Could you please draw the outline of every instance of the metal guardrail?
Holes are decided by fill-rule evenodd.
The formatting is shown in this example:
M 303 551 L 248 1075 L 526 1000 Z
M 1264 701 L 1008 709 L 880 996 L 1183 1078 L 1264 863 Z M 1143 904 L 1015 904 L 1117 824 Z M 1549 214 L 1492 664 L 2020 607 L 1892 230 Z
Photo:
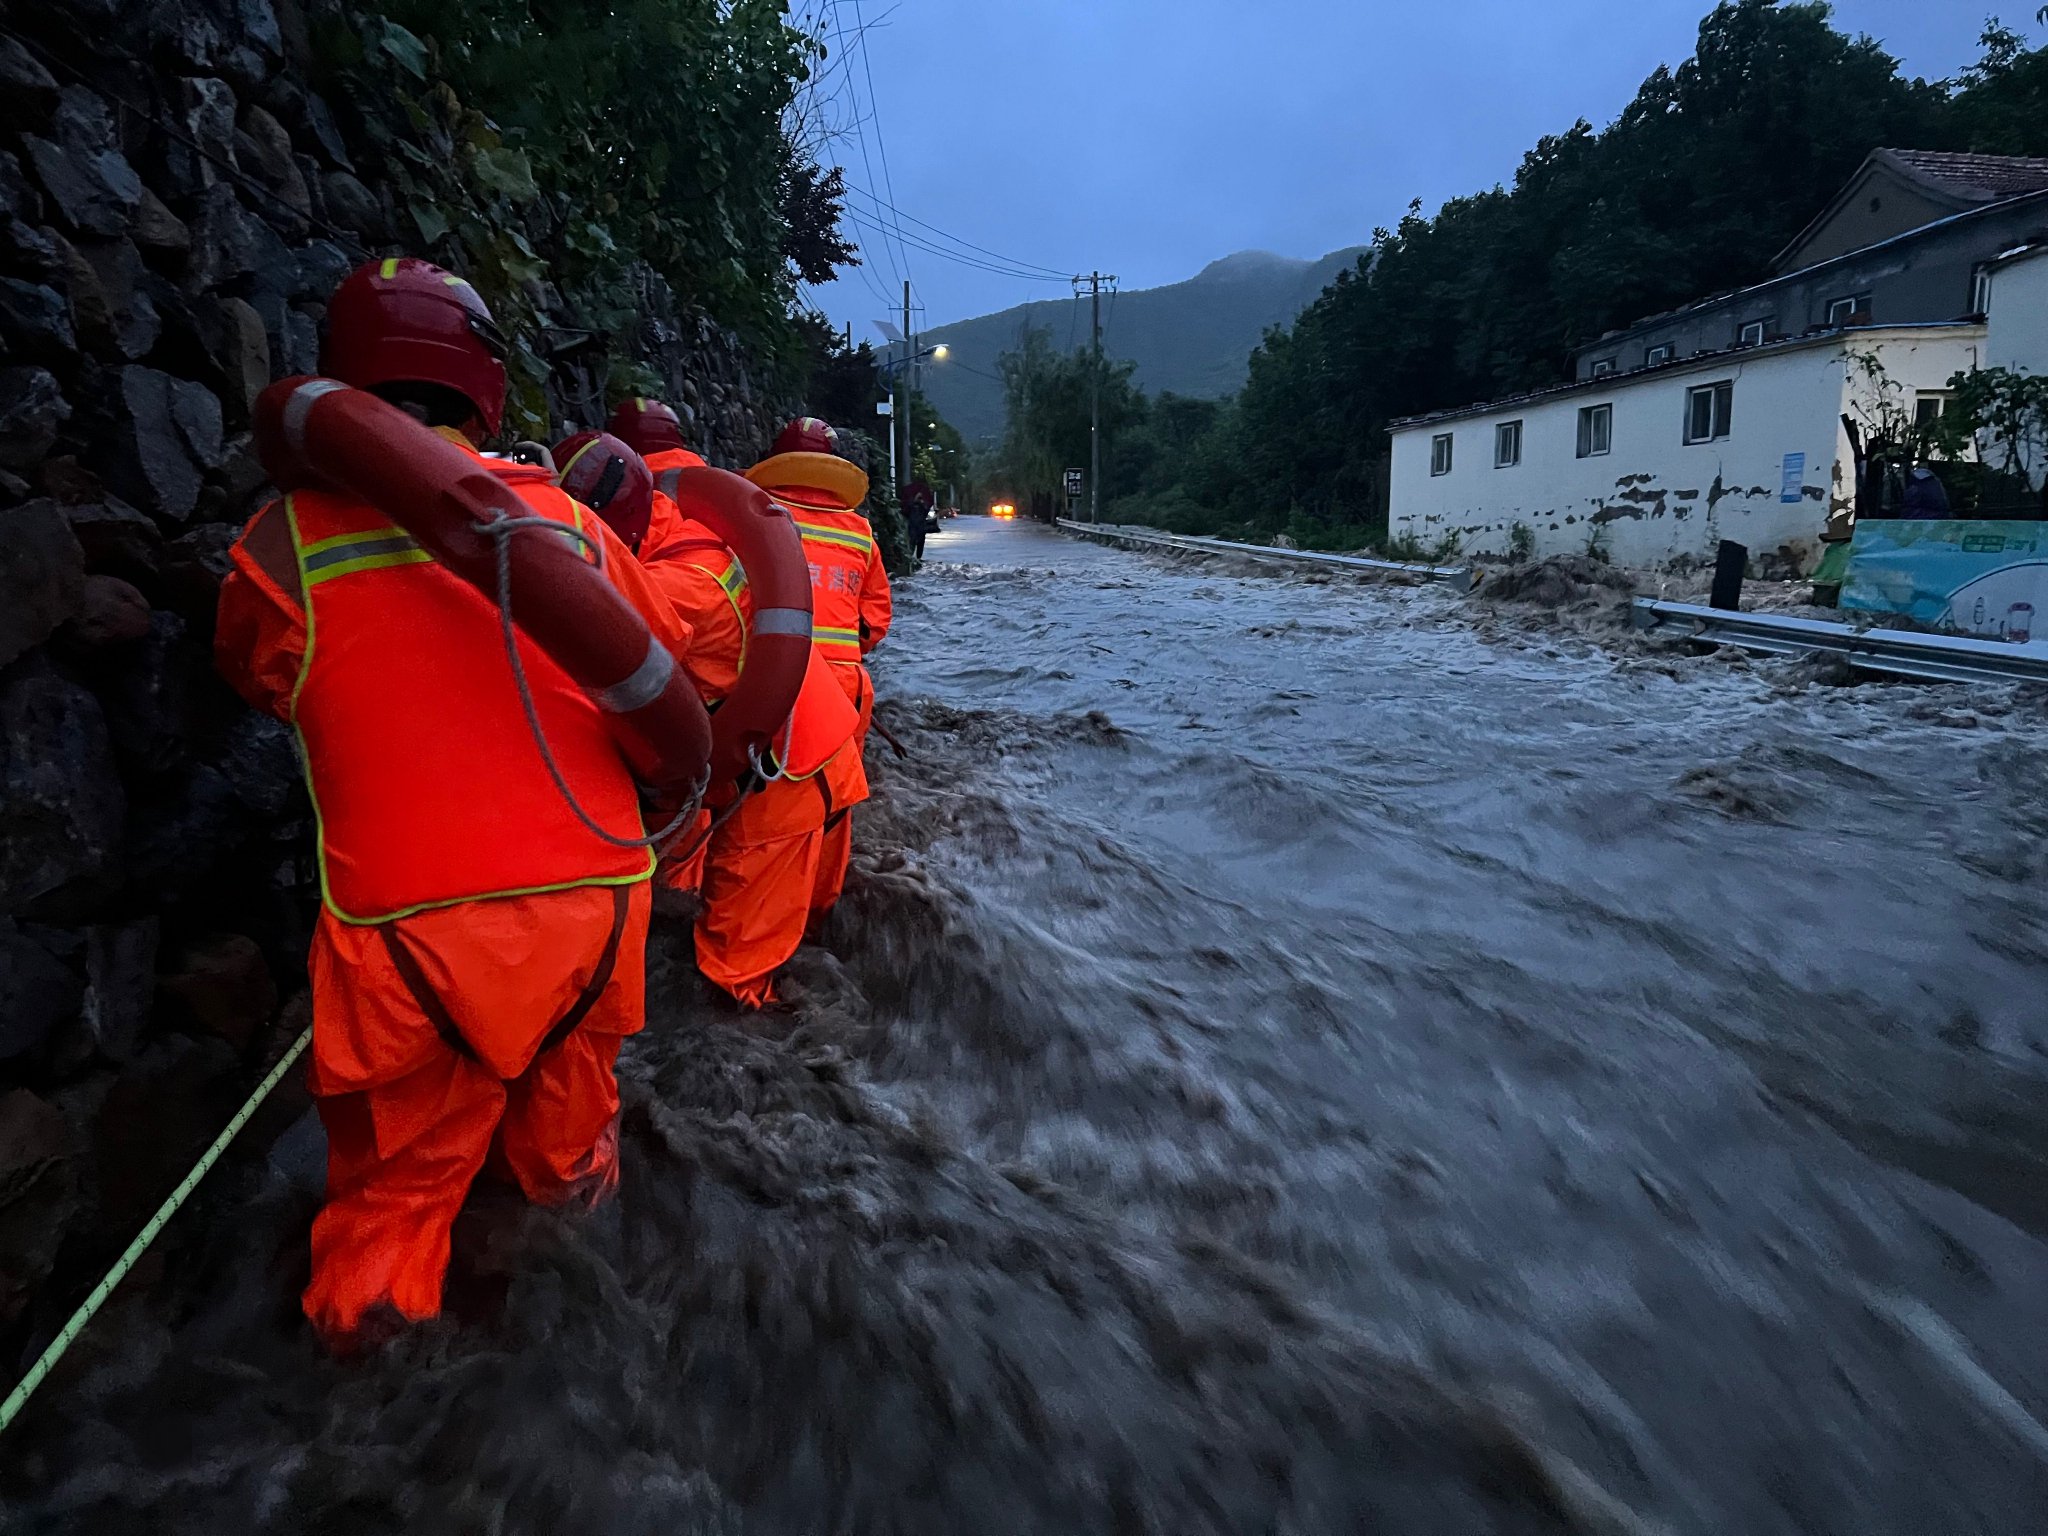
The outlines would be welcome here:
M 1358 556 L 1253 545 L 1200 536 L 1179 536 L 1123 525 L 1087 523 L 1059 518 L 1056 526 L 1065 531 L 1111 543 L 1134 547 L 1154 547 L 1193 553 L 1227 554 L 1280 564 L 1352 570 L 1365 574 L 1395 575 L 1447 584 L 1460 593 L 1470 592 L 1476 578 L 1471 567 L 1447 567 Z
M 1776 655 L 1829 654 L 1841 656 L 1855 669 L 1880 674 L 1938 681 L 2048 681 L 2048 654 L 1998 641 L 1882 629 L 1858 630 L 1848 624 L 1780 615 L 1745 614 L 1689 604 L 1636 599 L 1631 620 L 1636 629 L 1678 635 L 1707 644 L 1729 645 Z

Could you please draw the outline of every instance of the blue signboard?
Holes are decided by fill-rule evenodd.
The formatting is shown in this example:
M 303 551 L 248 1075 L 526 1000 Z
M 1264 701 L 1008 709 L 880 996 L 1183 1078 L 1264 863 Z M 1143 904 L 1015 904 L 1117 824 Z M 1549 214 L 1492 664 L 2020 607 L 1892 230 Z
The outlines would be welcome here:
M 2048 523 L 1945 520 L 1864 520 L 1857 522 L 1839 606 L 1859 611 L 1905 615 L 1943 631 L 2025 643 L 2036 633 L 2036 614 L 2048 611 Z
M 1781 504 L 1796 504 L 1803 499 L 1803 485 L 1806 456 L 1802 451 L 1784 454 L 1781 484 Z

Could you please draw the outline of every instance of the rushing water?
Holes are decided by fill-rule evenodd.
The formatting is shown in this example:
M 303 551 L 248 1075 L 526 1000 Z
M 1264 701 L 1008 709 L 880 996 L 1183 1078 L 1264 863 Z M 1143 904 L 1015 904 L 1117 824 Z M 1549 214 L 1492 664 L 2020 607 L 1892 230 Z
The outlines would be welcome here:
M 303 1132 L 182 1219 L 160 1282 L 114 1306 L 3 1448 L 10 1528 L 87 1532 L 1319 1532 L 2029 1533 L 2048 1526 L 2048 706 L 2017 690 L 1831 685 L 1802 667 L 1685 656 L 1427 591 L 1331 584 L 1167 563 L 974 520 L 936 534 L 878 671 L 902 763 L 880 745 L 855 884 L 820 946 L 800 956 L 801 1018 L 761 1032 L 705 1004 L 674 932 L 659 940 L 651 1029 L 627 1057 L 626 1193 L 597 1219 L 569 1221 L 483 1193 L 458 1228 L 449 1320 L 350 1365 L 321 1360 L 292 1315 L 313 1192 Z

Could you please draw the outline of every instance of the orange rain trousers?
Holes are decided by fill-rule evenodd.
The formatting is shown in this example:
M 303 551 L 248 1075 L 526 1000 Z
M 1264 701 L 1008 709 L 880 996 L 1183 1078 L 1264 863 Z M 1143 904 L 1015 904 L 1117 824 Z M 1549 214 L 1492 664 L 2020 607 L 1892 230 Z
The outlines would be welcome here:
M 874 701 L 873 684 L 863 663 L 844 661 L 834 663 L 832 670 L 858 711 L 859 725 L 851 741 L 824 771 L 831 803 L 810 902 L 811 919 L 821 919 L 841 898 L 849 868 L 852 845 L 852 810 L 870 796 L 864 764 L 864 753 Z
M 760 1009 L 775 1001 L 773 974 L 794 955 L 803 938 L 818 870 L 827 807 L 819 782 L 811 780 L 773 782 L 749 796 L 735 813 L 712 834 L 704 864 L 702 890 L 704 905 L 694 931 L 698 970 L 745 1006 Z
M 610 979 L 580 1024 L 561 1043 L 538 1055 L 543 1040 L 591 985 L 619 914 L 613 889 L 594 887 L 472 902 L 396 920 L 390 926 L 476 1060 L 446 1044 L 394 962 L 379 927 L 347 925 L 323 911 L 310 952 L 315 1022 L 311 1082 L 329 1141 L 327 1199 L 312 1228 L 313 1273 L 301 1302 L 311 1323 L 330 1345 L 348 1345 L 368 1310 L 386 1303 L 410 1321 L 439 1313 L 453 1223 L 475 1178 L 488 1162 L 538 1204 L 596 1206 L 616 1188 L 618 1093 L 613 1064 L 622 1041 L 644 1023 L 645 949 L 651 893 L 645 883 L 629 886 Z

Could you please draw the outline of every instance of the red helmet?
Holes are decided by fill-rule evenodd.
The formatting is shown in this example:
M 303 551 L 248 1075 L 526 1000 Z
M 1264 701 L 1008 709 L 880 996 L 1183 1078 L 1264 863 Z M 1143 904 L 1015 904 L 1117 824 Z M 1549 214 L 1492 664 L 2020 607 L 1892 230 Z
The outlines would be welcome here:
M 775 455 L 794 453 L 809 453 L 837 455 L 837 433 L 828 423 L 816 417 L 803 417 L 790 422 L 776 438 L 771 451 Z
M 552 450 L 558 469 L 557 481 L 563 490 L 598 514 L 628 547 L 637 553 L 649 527 L 653 508 L 654 482 L 652 474 L 642 457 L 617 437 L 608 433 L 582 432 L 566 438 Z
M 606 431 L 643 455 L 670 449 L 687 449 L 678 415 L 671 407 L 659 400 L 648 397 L 635 397 L 619 404 L 607 425 Z
M 358 266 L 337 288 L 330 302 L 320 358 L 320 372 L 358 389 L 404 383 L 426 383 L 451 390 L 471 402 L 485 437 L 498 432 L 506 396 L 505 344 L 483 300 L 468 282 L 420 258 L 390 258 Z

